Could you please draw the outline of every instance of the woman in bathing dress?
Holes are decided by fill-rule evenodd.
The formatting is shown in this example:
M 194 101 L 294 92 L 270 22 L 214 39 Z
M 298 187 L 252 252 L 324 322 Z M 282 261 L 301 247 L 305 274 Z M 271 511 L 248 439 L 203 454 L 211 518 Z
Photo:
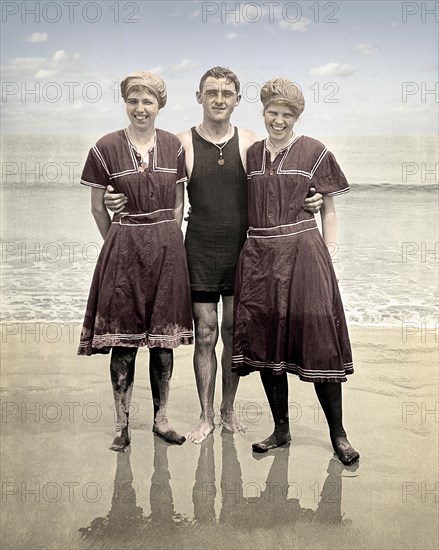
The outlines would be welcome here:
M 264 121 L 269 137 L 249 147 L 247 158 L 249 209 L 249 225 L 248 238 L 241 253 L 236 272 L 234 338 L 232 368 L 242 376 L 258 369 L 274 419 L 274 432 L 266 439 L 253 445 L 254 452 L 264 452 L 288 443 L 290 439 L 288 415 L 288 386 L 287 373 L 297 374 L 301 380 L 314 383 L 315 390 L 328 422 L 332 446 L 339 459 L 347 465 L 358 460 L 359 454 L 349 443 L 342 422 L 342 397 L 341 384 L 353 370 L 350 342 L 337 280 L 327 246 L 336 241 L 336 217 L 333 197 L 349 191 L 349 185 L 334 157 L 320 141 L 294 133 L 294 124 L 304 109 L 304 99 L 299 87 L 282 77 L 266 82 L 261 91 Z M 324 204 L 321 210 L 323 239 L 319 231 L 313 214 L 303 209 L 303 203 L 311 186 L 323 195 Z
M 183 214 L 184 184 L 186 180 L 184 152 L 178 139 L 173 134 L 154 128 L 158 112 L 166 103 L 166 86 L 159 76 L 146 72 L 134 72 L 121 81 L 121 93 L 126 105 L 129 124 L 127 128 L 111 133 L 100 139 L 90 151 L 81 178 L 81 183 L 91 187 L 91 200 L 93 216 L 105 241 L 96 266 L 89 296 L 78 354 L 87 355 L 112 351 L 110 369 L 116 412 L 116 435 L 109 449 L 122 452 L 130 443 L 129 410 L 133 386 L 136 354 L 140 345 L 149 347 L 149 366 L 154 415 L 153 432 L 171 443 L 181 444 L 185 440 L 169 426 L 166 414 L 170 383 L 173 367 L 173 349 L 182 344 L 193 344 L 189 279 L 182 233 L 180 228 Z M 128 197 L 124 210 L 111 219 L 104 205 L 104 191 L 109 184 Z

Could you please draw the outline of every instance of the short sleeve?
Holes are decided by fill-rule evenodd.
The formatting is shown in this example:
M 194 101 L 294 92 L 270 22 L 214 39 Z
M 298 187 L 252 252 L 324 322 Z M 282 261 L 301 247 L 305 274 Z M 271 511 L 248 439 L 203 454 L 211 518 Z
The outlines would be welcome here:
M 81 177 L 80 183 L 87 186 L 105 189 L 110 184 L 109 171 L 107 165 L 100 149 L 95 145 L 89 152 L 87 159 L 85 163 Z
M 182 183 L 186 183 L 188 179 L 187 177 L 185 161 L 185 152 L 182 146 L 183 145 L 180 145 L 177 156 L 177 173 L 176 182 L 177 184 Z
M 334 196 L 349 192 L 350 188 L 347 180 L 343 172 L 337 162 L 333 154 L 325 148 L 322 152 L 314 167 L 312 172 L 311 185 L 315 188 L 317 192 L 327 196 Z

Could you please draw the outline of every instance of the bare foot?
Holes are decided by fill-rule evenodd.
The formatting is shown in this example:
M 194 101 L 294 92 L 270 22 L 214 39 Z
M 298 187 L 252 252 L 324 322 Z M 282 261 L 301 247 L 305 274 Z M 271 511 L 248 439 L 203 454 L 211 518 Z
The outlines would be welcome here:
M 186 438 L 193 443 L 200 444 L 206 439 L 208 435 L 214 431 L 215 427 L 213 419 L 209 419 L 207 420 L 201 420 L 199 424 L 196 427 L 186 434 Z
M 166 421 L 154 422 L 152 430 L 155 434 L 163 439 L 169 443 L 180 445 L 185 442 L 185 437 L 178 434 L 169 425 L 168 420 L 164 420 Z
M 247 426 L 239 422 L 236 417 L 236 413 L 233 411 L 225 413 L 221 413 L 221 425 L 225 431 L 235 433 L 239 432 L 244 434 L 247 430 Z

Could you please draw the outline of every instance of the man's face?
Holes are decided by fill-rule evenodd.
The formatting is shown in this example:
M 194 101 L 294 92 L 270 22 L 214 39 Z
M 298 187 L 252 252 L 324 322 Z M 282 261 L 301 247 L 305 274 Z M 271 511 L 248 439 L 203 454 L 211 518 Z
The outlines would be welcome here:
M 229 121 L 231 115 L 234 109 L 239 103 L 241 96 L 237 94 L 234 82 L 227 83 L 227 78 L 217 78 L 210 76 L 203 83 L 202 91 L 197 91 L 196 95 L 198 103 L 203 106 L 204 116 L 204 120 L 214 122 L 218 122 Z

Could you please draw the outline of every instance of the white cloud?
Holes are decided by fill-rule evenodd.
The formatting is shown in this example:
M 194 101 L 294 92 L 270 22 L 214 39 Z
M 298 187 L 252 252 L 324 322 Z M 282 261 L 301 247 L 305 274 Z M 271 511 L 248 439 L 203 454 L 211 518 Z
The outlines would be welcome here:
M 57 74 L 59 72 L 55 70 L 45 69 L 41 69 L 37 71 L 34 77 L 37 79 L 43 79 L 51 77 Z
M 163 72 L 163 67 L 161 65 L 157 65 L 147 70 L 147 72 L 150 72 L 158 74 Z
M 290 30 L 296 32 L 306 32 L 311 22 L 310 20 L 304 17 L 302 17 L 296 22 L 289 22 L 285 20 L 281 20 L 279 23 L 279 27 L 282 29 L 286 30 Z
M 195 65 L 194 63 L 187 59 L 183 59 L 181 62 L 171 67 L 171 71 L 175 71 L 184 70 L 194 67 Z
M 228 40 L 234 40 L 237 36 L 238 38 L 238 33 L 234 32 L 231 32 L 227 34 L 226 33 L 225 38 Z
M 53 56 L 53 61 L 57 62 L 60 61 L 66 60 L 68 57 L 68 56 L 65 51 L 66 50 L 59 50 L 55 52 Z
M 50 58 L 38 57 L 17 57 L 9 60 L 1 68 L 3 80 L 8 81 L 31 81 L 32 79 L 43 80 L 52 77 L 56 74 L 58 78 L 65 78 L 69 75 L 75 74 L 76 79 L 93 77 L 93 71 L 83 66 L 78 63 L 79 54 L 70 56 L 63 50 L 58 50 Z
M 43 68 L 43 67 L 47 59 L 40 57 L 18 57 L 13 59 L 1 66 L 2 80 L 4 81 L 27 80 L 32 78 L 36 72 Z
M 44 42 L 48 40 L 48 33 L 46 32 L 41 32 L 43 33 L 37 32 L 35 32 L 25 38 L 25 40 L 33 43 Z
M 45 58 L 39 57 L 18 57 L 11 60 L 11 64 L 16 66 L 20 69 L 37 68 L 43 63 L 45 62 Z
M 311 69 L 310 74 L 312 76 L 348 76 L 352 74 L 356 70 L 352 65 L 336 63 L 332 62 L 325 65 L 319 66 Z
M 358 52 L 363 55 L 372 55 L 378 52 L 379 52 L 379 48 L 373 45 L 372 43 L 368 42 L 359 42 L 361 43 L 357 43 L 354 47 L 354 50 Z

